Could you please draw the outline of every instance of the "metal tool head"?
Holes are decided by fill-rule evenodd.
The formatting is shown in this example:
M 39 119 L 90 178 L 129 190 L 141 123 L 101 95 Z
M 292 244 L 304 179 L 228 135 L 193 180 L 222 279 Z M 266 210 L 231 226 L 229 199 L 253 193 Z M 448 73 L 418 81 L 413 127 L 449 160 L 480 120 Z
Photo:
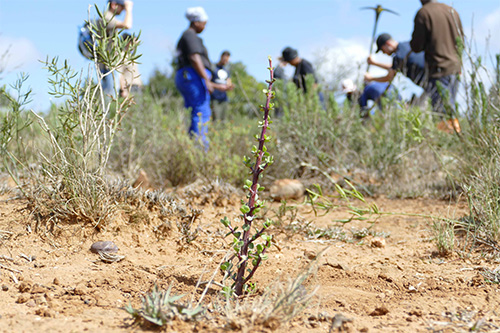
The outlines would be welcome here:
M 384 11 L 386 11 L 399 16 L 400 15 L 396 12 L 392 10 L 385 8 L 380 5 L 375 6 L 377 7 L 363 7 L 359 9 L 364 10 L 373 10 L 375 11 L 377 16 Z

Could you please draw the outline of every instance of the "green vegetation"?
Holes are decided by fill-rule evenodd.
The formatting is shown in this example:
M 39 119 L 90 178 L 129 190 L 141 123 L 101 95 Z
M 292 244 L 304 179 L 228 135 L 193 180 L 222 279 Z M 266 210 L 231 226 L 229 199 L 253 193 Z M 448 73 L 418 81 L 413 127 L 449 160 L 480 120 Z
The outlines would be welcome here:
M 254 221 L 260 216 L 258 214 L 264 206 L 264 201 L 261 200 L 259 195 L 265 188 L 258 183 L 264 172 L 273 162 L 273 156 L 268 152 L 266 143 L 270 141 L 270 137 L 267 133 L 272 122 L 270 119 L 270 113 L 273 109 L 274 104 L 271 102 L 275 95 L 272 89 L 275 80 L 273 75 L 272 60 L 269 59 L 270 80 L 268 81 L 268 89 L 263 90 L 266 95 L 266 104 L 261 106 L 261 112 L 263 112 L 263 120 L 259 121 L 259 125 L 262 129 L 260 135 L 254 136 L 259 145 L 254 145 L 252 149 L 252 157 L 244 157 L 243 163 L 249 170 L 252 179 L 246 180 L 244 187 L 248 192 L 247 196 L 248 202 L 243 202 L 240 210 L 242 214 L 243 224 L 240 232 L 237 226 L 232 226 L 230 222 L 226 217 L 220 221 L 233 237 L 232 245 L 235 253 L 230 258 L 221 265 L 221 269 L 225 272 L 225 278 L 229 277 L 234 280 L 233 285 L 225 290 L 228 295 L 234 293 L 239 296 L 243 295 L 243 291 L 247 289 L 250 284 L 250 280 L 262 262 L 268 258 L 266 252 L 272 243 L 272 236 L 265 233 L 271 224 L 271 220 L 266 220 L 259 229 L 255 227 Z M 233 259 L 237 262 L 234 272 L 233 271 Z M 258 243 L 259 239 L 263 239 L 263 243 Z M 253 268 L 247 268 L 250 262 Z M 252 226 L 256 229 L 252 232 Z
M 225 288 L 225 296 L 242 295 L 253 288 L 251 279 L 272 245 L 272 230 L 289 234 L 300 233 L 310 238 L 355 242 L 375 233 L 369 229 L 351 230 L 351 236 L 341 229 L 316 227 L 307 223 L 297 223 L 293 208 L 283 205 L 276 213 L 275 222 L 265 218 L 266 208 L 257 194 L 277 178 L 301 178 L 309 187 L 306 205 L 317 213 L 341 207 L 348 209 L 349 218 L 337 221 L 339 226 L 354 221 L 371 221 L 389 213 L 380 212 L 375 204 L 360 208 L 349 204 L 350 198 L 366 203 L 364 198 L 380 194 L 392 197 L 427 197 L 456 199 L 462 196 L 469 201 L 470 214 L 459 220 L 433 219 L 432 229 L 439 255 L 448 255 L 454 251 L 466 254 L 478 249 L 500 251 L 500 104 L 500 56 L 497 56 L 493 83 L 488 90 L 477 73 L 486 71 L 482 60 L 469 58 L 470 72 L 466 83 L 466 108 L 460 117 L 462 133 L 448 134 L 438 131 L 429 107 L 417 108 L 388 101 L 366 121 L 360 120 L 358 106 L 338 105 L 332 92 L 327 92 L 325 106 L 319 101 L 317 89 L 309 89 L 305 95 L 289 82 L 269 82 L 268 88 L 248 74 L 243 64 L 235 62 L 232 69 L 236 89 L 230 93 L 230 116 L 226 121 L 211 123 L 209 127 L 210 150 L 207 154 L 188 136 L 189 110 L 185 110 L 170 73 L 156 71 L 142 94 L 126 99 L 106 97 L 101 86 L 102 76 L 94 66 L 85 75 L 74 71 L 67 62 L 56 59 L 46 60 L 52 94 L 60 101 L 46 112 L 25 110 L 31 92 L 23 87 L 24 76 L 10 88 L 0 90 L 0 138 L 1 168 L 15 180 L 37 222 L 36 226 L 52 234 L 58 224 L 75 224 L 100 230 L 112 223 L 114 213 L 125 205 L 140 201 L 140 209 L 158 209 L 163 228 L 157 227 L 160 238 L 168 233 L 173 224 L 165 218 L 169 210 L 177 209 L 170 199 L 155 192 L 137 195 L 129 185 L 140 169 L 146 170 L 152 187 L 160 190 L 189 184 L 198 179 L 204 184 L 219 180 L 248 190 L 248 201 L 242 202 L 240 219 L 232 223 L 225 217 L 221 222 L 233 239 L 229 246 L 232 251 L 218 266 L 233 283 Z M 178 297 L 155 289 L 142 299 L 142 309 L 126 308 L 136 318 L 162 325 L 175 318 L 193 320 L 202 309 L 177 305 Z M 269 291 L 277 303 L 263 305 L 262 323 L 282 316 L 288 318 L 307 305 L 311 294 L 300 293 L 303 279 L 299 278 L 288 290 Z M 182 246 L 190 246 L 200 234 L 193 224 L 202 211 L 192 209 L 175 223 L 180 232 Z M 115 56 L 109 48 L 99 48 L 99 56 L 113 72 L 125 61 L 135 61 L 137 57 L 133 51 L 129 58 Z M 260 111 L 256 105 L 262 104 L 262 89 L 269 99 Z M 267 134 L 269 116 L 273 118 L 273 136 Z M 488 279 L 498 284 L 498 271 L 489 275 Z M 255 132 L 261 130 L 257 146 L 253 146 Z M 242 158 L 243 152 L 252 152 L 252 158 Z M 123 48 L 118 37 L 114 50 Z M 273 112 L 273 103 L 280 109 L 279 113 Z M 232 313 L 227 313 L 228 322 L 233 320 Z

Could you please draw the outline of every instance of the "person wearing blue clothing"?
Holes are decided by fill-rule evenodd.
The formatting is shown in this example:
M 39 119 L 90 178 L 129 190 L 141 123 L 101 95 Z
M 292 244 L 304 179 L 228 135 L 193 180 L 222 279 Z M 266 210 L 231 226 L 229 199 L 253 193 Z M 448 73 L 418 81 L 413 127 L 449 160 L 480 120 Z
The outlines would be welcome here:
M 228 89 L 233 89 L 233 85 L 231 80 L 230 73 L 228 66 L 230 58 L 230 52 L 226 50 L 222 52 L 220 59 L 213 69 L 212 82 L 219 84 L 223 84 L 227 85 Z M 213 119 L 219 121 L 223 121 L 227 118 L 228 104 L 228 97 L 227 92 L 215 89 L 211 95 L 211 105 L 213 113 Z
M 201 139 L 201 140 L 206 151 L 209 145 L 207 137 L 208 123 L 211 117 L 210 96 L 214 89 L 227 90 L 227 85 L 218 84 L 211 81 L 211 64 L 208 56 L 208 52 L 201 38 L 197 36 L 204 30 L 208 20 L 208 16 L 202 7 L 194 7 L 186 9 L 186 17 L 190 23 L 188 29 L 184 31 L 177 45 L 177 70 L 175 76 L 175 83 L 177 88 L 183 96 L 186 108 L 191 108 L 191 124 L 189 130 L 191 135 Z
M 371 82 L 366 84 L 361 95 L 358 100 L 358 102 L 361 108 L 360 113 L 362 118 L 366 118 L 369 117 L 369 112 L 372 108 L 368 106 L 368 101 L 372 101 L 377 104 L 378 108 L 380 109 L 382 108 L 381 97 L 393 98 L 399 100 L 401 99 L 399 95 L 392 85 L 388 82 Z
M 410 79 L 417 85 L 425 89 L 427 82 L 427 78 L 425 66 L 425 57 L 424 52 L 413 53 L 409 42 L 397 42 L 388 33 L 382 33 L 377 39 L 377 52 L 381 51 L 387 55 L 392 56 L 393 60 L 392 64 L 386 64 L 377 62 L 370 56 L 367 60 L 368 64 L 373 65 L 388 71 L 387 75 L 379 77 L 374 77 L 368 73 L 365 74 L 364 78 L 366 82 L 391 82 L 394 78 L 397 72 L 401 72 Z
M 133 1 L 127 0 L 108 0 L 108 6 L 102 17 L 97 24 L 99 28 L 104 28 L 107 37 L 111 37 L 116 31 L 128 29 L 132 29 L 133 18 L 132 14 L 133 8 Z M 114 78 L 112 73 L 110 73 L 110 69 L 98 61 L 98 67 L 103 79 L 101 82 L 104 93 L 112 96 L 114 93 Z M 115 17 L 119 15 L 123 12 L 126 13 L 122 22 Z M 108 45 L 106 50 L 111 51 L 112 50 L 112 46 Z

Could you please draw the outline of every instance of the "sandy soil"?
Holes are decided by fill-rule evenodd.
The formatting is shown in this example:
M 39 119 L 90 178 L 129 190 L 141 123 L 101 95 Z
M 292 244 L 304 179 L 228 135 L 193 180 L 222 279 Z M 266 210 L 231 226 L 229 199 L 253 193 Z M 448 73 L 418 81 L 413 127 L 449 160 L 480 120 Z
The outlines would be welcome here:
M 77 225 L 49 226 L 51 233 L 42 227 L 35 233 L 35 224 L 23 201 L 4 194 L 0 198 L 0 332 L 118 332 L 143 331 L 121 307 L 129 303 L 136 307 L 140 306 L 140 296 L 152 289 L 155 284 L 166 290 L 170 284 L 175 294 L 186 294 L 186 302 L 193 294 L 197 300 L 203 288 L 195 289 L 199 279 L 208 280 L 218 265 L 222 250 L 227 248 L 227 240 L 222 239 L 225 231 L 218 221 L 224 216 L 238 217 L 238 199 L 185 198 L 186 215 L 190 214 L 190 208 L 204 210 L 195 222 L 200 228 L 198 237 L 188 245 L 183 239 L 173 217 L 170 224 L 147 214 L 117 213 L 116 220 L 105 230 L 100 232 Z M 446 258 L 435 257 L 436 247 L 432 240 L 430 219 L 404 216 L 388 216 L 380 219 L 372 229 L 382 240 L 380 245 L 372 235 L 351 242 L 312 238 L 283 227 L 274 231 L 279 248 L 273 247 L 269 253 L 269 260 L 256 272 L 257 294 L 278 277 L 284 281 L 295 276 L 312 261 L 317 261 L 317 272 L 306 281 L 307 287 L 319 286 L 317 295 L 306 310 L 288 323 L 274 328 L 279 332 L 330 332 L 333 316 L 341 314 L 350 320 L 342 325 L 343 330 L 354 332 L 424 332 L 431 331 L 454 332 L 468 331 L 474 325 L 485 331 L 499 330 L 500 288 L 496 285 L 486 283 L 479 271 L 484 268 L 493 269 L 498 265 L 479 256 L 465 259 L 455 254 Z M 380 198 L 374 200 L 383 211 L 421 213 L 457 218 L 466 214 L 466 205 L 432 200 L 391 200 Z M 197 323 L 186 323 L 176 320 L 169 327 L 169 331 L 183 331 L 212 332 L 238 330 L 245 331 L 271 331 L 269 327 L 254 327 L 249 322 L 230 325 L 212 311 Z M 114 263 L 104 263 L 88 249 L 97 240 L 109 240 L 114 242 L 125 259 Z M 337 211 L 316 219 L 308 207 L 301 206 L 295 219 L 299 225 L 308 221 L 319 227 L 333 225 L 332 220 L 343 215 Z M 211 310 L 217 297 L 219 287 L 211 286 L 203 303 Z M 344 227 L 348 235 L 351 228 L 362 229 L 366 224 L 349 224 Z M 328 246 L 321 258 L 315 260 L 315 255 Z M 222 277 L 217 271 L 215 281 Z

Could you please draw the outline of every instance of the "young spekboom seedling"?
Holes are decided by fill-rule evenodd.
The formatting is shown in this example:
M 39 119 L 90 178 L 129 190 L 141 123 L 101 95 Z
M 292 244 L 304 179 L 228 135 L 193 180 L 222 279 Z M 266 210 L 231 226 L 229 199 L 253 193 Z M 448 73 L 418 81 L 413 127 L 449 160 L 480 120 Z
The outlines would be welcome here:
M 272 122 L 270 119 L 269 114 L 275 105 L 271 101 L 274 97 L 273 84 L 275 80 L 271 57 L 269 61 L 270 80 L 266 81 L 269 88 L 262 91 L 266 94 L 266 104 L 260 106 L 260 110 L 264 113 L 263 120 L 258 123 L 261 130 L 260 136 L 255 136 L 259 146 L 253 146 L 252 151 L 253 158 L 245 156 L 243 161 L 245 166 L 249 168 L 251 177 L 245 181 L 244 189 L 248 191 L 247 197 L 247 201 L 242 200 L 242 205 L 240 209 L 242 214 L 243 224 L 240 231 L 238 226 L 233 227 L 226 216 L 221 222 L 229 231 L 228 235 L 233 235 L 232 245 L 234 253 L 229 259 L 222 264 L 220 268 L 225 272 L 225 278 L 229 277 L 234 281 L 231 287 L 225 287 L 224 292 L 229 295 L 233 293 L 239 296 L 246 290 L 252 289 L 253 285 L 249 282 L 262 261 L 267 259 L 266 251 L 271 245 L 273 240 L 271 235 L 265 234 L 266 229 L 271 225 L 271 221 L 267 220 L 257 229 L 253 223 L 256 216 L 264 205 L 264 202 L 259 199 L 259 193 L 265 188 L 258 183 L 266 168 L 273 163 L 273 158 L 267 150 L 265 143 L 270 141 L 270 137 L 265 134 Z M 254 164 L 251 160 L 255 160 Z M 236 261 L 235 265 L 232 261 Z

